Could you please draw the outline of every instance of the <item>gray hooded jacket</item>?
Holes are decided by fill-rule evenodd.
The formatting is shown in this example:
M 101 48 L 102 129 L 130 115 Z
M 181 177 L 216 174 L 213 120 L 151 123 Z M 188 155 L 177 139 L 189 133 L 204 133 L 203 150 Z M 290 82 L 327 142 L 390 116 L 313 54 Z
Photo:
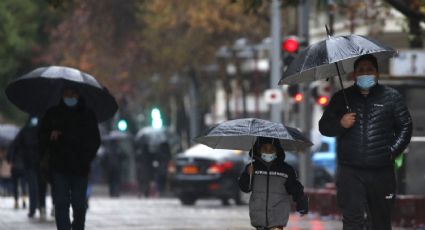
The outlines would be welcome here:
M 289 216 L 291 209 L 291 196 L 296 203 L 297 201 L 297 210 L 298 208 L 298 203 L 304 203 L 305 198 L 302 185 L 297 179 L 295 171 L 291 166 L 284 162 L 283 158 L 279 157 L 268 166 L 265 162 L 257 157 L 255 157 L 255 161 L 253 162 L 254 170 L 251 186 L 249 181 L 250 177 L 247 171 L 249 164 L 239 178 L 239 185 L 242 191 L 247 192 L 252 192 L 249 204 L 249 213 L 252 226 L 257 227 L 269 227 L 286 226 L 288 221 Z

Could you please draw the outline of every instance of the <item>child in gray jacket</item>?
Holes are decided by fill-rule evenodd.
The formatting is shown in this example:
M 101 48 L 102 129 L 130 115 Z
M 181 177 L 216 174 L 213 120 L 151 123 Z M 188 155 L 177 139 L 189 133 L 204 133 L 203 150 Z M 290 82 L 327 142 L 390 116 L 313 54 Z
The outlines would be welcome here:
M 251 223 L 257 230 L 282 230 L 287 224 L 291 210 L 291 195 L 296 204 L 296 209 L 301 215 L 308 214 L 308 199 L 304 194 L 302 185 L 297 179 L 296 172 L 291 166 L 284 162 L 285 154 L 278 139 L 259 137 L 250 152 L 253 156 L 254 160 L 252 164 L 247 165 L 244 171 L 239 178 L 239 183 L 240 189 L 244 192 L 252 192 L 249 204 L 249 212 Z

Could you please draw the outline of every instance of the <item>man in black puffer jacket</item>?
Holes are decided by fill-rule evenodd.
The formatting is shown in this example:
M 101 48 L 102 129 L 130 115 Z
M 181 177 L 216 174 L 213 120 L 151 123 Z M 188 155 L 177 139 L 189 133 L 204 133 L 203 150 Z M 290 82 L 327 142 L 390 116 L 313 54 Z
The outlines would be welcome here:
M 95 158 L 100 142 L 100 136 L 96 117 L 93 111 L 84 105 L 84 101 L 75 89 L 69 88 L 64 90 L 62 99 L 59 105 L 50 108 L 42 119 L 39 127 L 40 153 L 42 158 L 45 158 L 47 153 L 52 177 L 53 197 L 55 208 L 55 217 L 58 230 L 83 230 L 84 228 L 87 205 L 86 200 L 86 195 L 88 183 L 88 176 L 90 169 L 91 162 Z M 72 205 L 74 221 L 70 224 L 69 211 L 70 203 Z
M 368 208 L 372 225 L 374 230 L 381 229 L 386 230 L 391 228 L 391 212 L 395 197 L 396 184 L 393 163 L 395 158 L 402 153 L 410 142 L 412 131 L 412 119 L 401 95 L 395 89 L 378 84 L 377 80 L 379 76 L 377 60 L 373 55 L 364 55 L 356 60 L 354 64 L 354 74 L 356 81 L 354 85 L 346 89 L 346 95 L 351 111 L 347 111 L 346 105 L 342 91 L 336 93 L 326 109 L 319 123 L 319 131 L 326 136 L 337 137 L 338 144 L 337 153 L 338 166 L 337 181 L 337 199 L 343 215 L 343 229 L 360 229 L 363 224 L 365 210 Z

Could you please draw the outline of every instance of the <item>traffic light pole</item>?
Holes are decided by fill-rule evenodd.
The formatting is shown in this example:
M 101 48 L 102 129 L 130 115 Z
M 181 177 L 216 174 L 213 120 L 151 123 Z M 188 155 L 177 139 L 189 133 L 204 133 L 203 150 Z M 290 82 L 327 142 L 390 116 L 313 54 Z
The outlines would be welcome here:
M 272 40 L 271 49 L 271 68 L 270 87 L 271 89 L 275 88 L 279 88 L 278 85 L 281 75 L 281 52 L 280 45 L 281 41 L 280 8 L 280 0 L 271 0 L 271 36 Z M 281 103 L 271 104 L 271 109 L 270 120 L 274 122 L 282 122 L 281 113 L 282 107 Z
M 301 122 L 300 127 L 303 131 L 307 137 L 311 139 L 312 119 L 312 110 L 311 95 L 309 88 L 309 84 L 303 84 L 300 88 L 304 96 L 304 100 L 300 108 L 300 120 Z M 309 37 L 309 0 L 301 0 L 298 7 L 298 36 L 304 39 L 304 43 L 308 45 Z M 307 149 L 304 154 L 300 154 L 300 181 L 307 187 L 313 187 L 314 171 L 312 165 L 312 157 L 310 149 Z

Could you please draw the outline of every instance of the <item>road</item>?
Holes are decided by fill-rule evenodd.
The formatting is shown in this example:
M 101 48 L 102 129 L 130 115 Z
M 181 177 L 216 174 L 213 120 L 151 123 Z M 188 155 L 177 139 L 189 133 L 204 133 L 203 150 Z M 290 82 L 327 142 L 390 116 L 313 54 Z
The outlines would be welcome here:
M 200 200 L 193 207 L 182 206 L 178 200 L 173 198 L 152 198 L 148 199 L 133 197 L 124 197 L 113 199 L 102 196 L 90 198 L 90 208 L 87 215 L 86 230 L 142 230 L 146 229 L 159 230 L 193 230 L 197 229 L 214 230 L 247 230 L 254 229 L 249 225 L 248 206 L 239 206 L 231 205 L 224 208 L 219 201 L 211 200 Z M 17 210 L 13 209 L 13 199 L 10 197 L 0 197 L 0 230 L 52 230 L 56 229 L 54 220 L 49 216 L 46 221 L 40 221 L 37 215 L 34 219 L 29 219 L 26 215 L 28 210 L 20 209 Z M 311 215 L 303 217 L 293 214 L 290 219 L 289 226 L 285 229 L 294 230 L 304 230 L 311 229 L 318 230 L 327 229 L 325 230 L 342 229 L 341 225 L 339 221 L 331 220 L 320 220 L 317 216 Z

